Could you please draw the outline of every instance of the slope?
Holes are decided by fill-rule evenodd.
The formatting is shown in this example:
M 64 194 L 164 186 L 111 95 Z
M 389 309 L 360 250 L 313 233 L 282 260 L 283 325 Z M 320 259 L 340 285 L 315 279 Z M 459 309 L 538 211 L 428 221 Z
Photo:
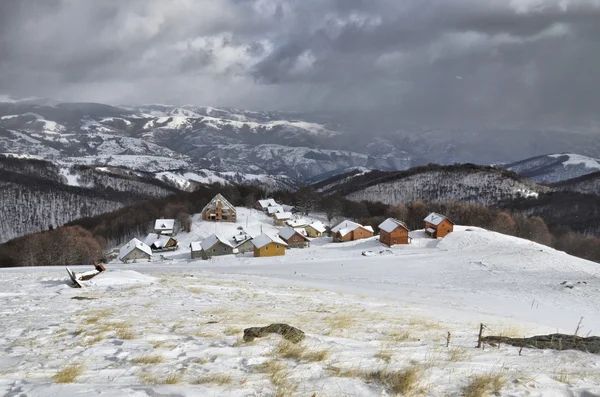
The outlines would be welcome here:
M 505 168 L 513 171 L 521 175 L 532 179 L 538 182 L 553 183 L 575 178 L 588 174 L 593 173 L 600 170 L 600 159 L 593 158 L 576 154 L 562 153 L 564 154 L 552 154 L 535 157 L 504 165 Z

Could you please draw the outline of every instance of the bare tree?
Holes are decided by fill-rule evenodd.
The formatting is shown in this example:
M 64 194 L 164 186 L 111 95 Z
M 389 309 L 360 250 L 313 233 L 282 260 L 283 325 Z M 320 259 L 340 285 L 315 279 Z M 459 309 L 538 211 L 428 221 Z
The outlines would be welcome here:
M 342 211 L 342 205 L 338 199 L 326 197 L 321 201 L 321 209 L 325 212 L 327 219 L 329 223 L 337 216 L 341 215 Z
M 516 224 L 511 215 L 506 212 L 500 212 L 494 219 L 491 225 L 491 230 L 501 233 L 509 235 L 516 235 L 517 228 Z

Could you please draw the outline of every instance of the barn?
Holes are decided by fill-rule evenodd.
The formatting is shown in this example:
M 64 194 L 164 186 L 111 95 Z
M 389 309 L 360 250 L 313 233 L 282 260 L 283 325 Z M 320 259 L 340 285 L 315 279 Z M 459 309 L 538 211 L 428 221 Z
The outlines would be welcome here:
M 453 231 L 454 223 L 449 219 L 445 216 L 434 212 L 432 212 L 424 219 L 425 225 L 425 232 L 429 235 L 434 238 L 442 238 Z
M 236 222 L 236 215 L 237 215 L 235 207 L 219 193 L 203 208 L 202 213 L 202 219 L 206 221 L 225 222 Z
M 391 246 L 399 244 L 409 244 L 410 240 L 408 227 L 403 222 L 393 218 L 388 218 L 382 223 L 378 227 L 380 230 L 380 241 L 381 243 L 391 247 Z
M 375 234 L 371 226 L 364 226 L 352 221 L 346 220 L 336 226 L 331 230 L 333 237 L 333 242 L 341 242 L 354 241 L 371 237 Z
M 304 248 L 310 246 L 310 241 L 307 237 L 303 235 L 304 229 L 295 229 L 291 227 L 287 226 L 279 231 L 279 237 L 288 244 L 288 248 Z

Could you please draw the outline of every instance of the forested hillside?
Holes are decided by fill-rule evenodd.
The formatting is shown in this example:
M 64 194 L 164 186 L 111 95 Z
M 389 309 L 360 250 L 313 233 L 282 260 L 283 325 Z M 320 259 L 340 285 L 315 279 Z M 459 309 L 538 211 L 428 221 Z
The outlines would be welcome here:
M 567 180 L 556 183 L 550 185 L 553 189 L 563 191 L 570 191 L 591 194 L 600 195 L 600 171 L 589 174 L 581 176 L 577 178 Z

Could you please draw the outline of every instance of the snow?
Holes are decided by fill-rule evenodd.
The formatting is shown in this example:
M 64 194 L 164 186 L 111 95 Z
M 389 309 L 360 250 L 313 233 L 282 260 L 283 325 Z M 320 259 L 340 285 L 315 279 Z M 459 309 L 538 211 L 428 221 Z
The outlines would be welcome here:
M 298 231 L 291 227 L 287 226 L 285 227 L 279 231 L 279 236 L 286 240 L 287 240 L 297 233 Z
M 60 175 L 65 177 L 67 182 L 67 185 L 72 186 L 81 186 L 79 182 L 79 176 L 75 173 L 74 173 L 72 169 L 68 168 L 61 168 L 59 172 Z
M 262 234 L 252 239 L 252 242 L 254 246 L 258 249 L 259 249 L 270 243 L 275 243 L 287 246 L 287 243 L 286 243 L 278 237 L 276 236 L 271 236 L 264 234 Z
M 274 214 L 274 217 L 278 220 L 284 220 L 291 219 L 293 216 L 294 215 L 290 212 L 278 212 Z
M 154 228 L 155 232 L 157 230 L 162 232 L 167 231 L 173 231 L 174 227 L 175 220 L 173 219 L 158 219 L 155 221 Z
M 284 207 L 278 206 L 267 207 L 267 213 L 271 215 L 274 214 L 280 213 L 284 213 L 285 212 L 283 208 Z
M 7 115 L 0 117 L 0 120 L 4 120 L 20 117 L 20 115 Z
M 0 394 L 36 397 L 89 395 L 135 397 L 166 395 L 190 396 L 271 396 L 278 391 L 260 365 L 273 359 L 285 368 L 284 385 L 292 395 L 328 397 L 343 395 L 373 397 L 390 396 L 377 381 L 366 382 L 358 376 L 339 377 L 340 372 L 354 370 L 403 369 L 417 364 L 424 372 L 418 377 L 427 396 L 459 395 L 474 375 L 497 374 L 505 377 L 500 396 L 591 396 L 600 394 L 598 372 L 600 356 L 574 351 L 549 351 L 502 346 L 475 349 L 479 323 L 485 323 L 487 335 L 527 336 L 560 331 L 571 334 L 583 316 L 581 334 L 600 334 L 598 311 L 600 268 L 595 264 L 535 243 L 473 227 L 455 226 L 455 231 L 442 240 L 427 238 L 422 231 L 411 232 L 414 244 L 387 249 L 376 238 L 334 245 L 329 238 L 315 239 L 309 248 L 288 250 L 285 257 L 254 258 L 249 255 L 221 257 L 206 261 L 189 259 L 189 251 L 166 253 L 173 260 L 139 264 L 108 263 L 108 270 L 87 282 L 85 289 L 70 289 L 63 267 L 0 269 L 0 294 L 3 331 L 0 342 Z M 279 336 L 264 337 L 250 344 L 240 341 L 243 328 L 286 322 L 307 332 L 303 349 L 329 352 L 322 361 L 285 359 L 274 350 L 280 342 Z M 238 226 L 271 234 L 275 230 L 264 213 L 238 208 L 238 225 L 201 222 L 195 214 L 191 232 L 176 236 L 181 242 L 215 229 L 221 234 L 234 233 Z M 56 384 L 50 378 L 60 370 L 71 364 L 82 364 L 82 375 L 72 383 Z M 138 359 L 155 355 L 163 361 L 144 365 Z M 209 376 L 225 376 L 223 384 L 206 381 Z M 164 384 L 170 374 L 180 381 L 173 384 Z M 450 348 L 445 347 L 447 332 L 451 333 Z M 88 298 L 94 301 L 73 300 L 74 296 Z M 567 280 L 574 289 L 560 285 Z M 127 338 L 121 336 L 123 328 L 129 332 Z
M 363 226 L 355 222 L 349 220 L 345 220 L 330 230 L 334 233 L 338 233 L 339 232 L 343 234 L 341 235 L 344 235 L 360 227 L 362 227 Z M 344 231 L 344 233 L 341 232 Z
M 310 226 L 318 232 L 323 233 L 327 230 L 326 229 L 325 225 L 323 225 L 323 223 L 319 221 L 315 221 L 310 224 Z
M 570 154 L 559 154 L 549 155 L 549 157 L 558 158 L 566 155 L 570 158 L 562 164 L 566 166 L 573 165 L 583 165 L 587 168 L 596 170 L 600 170 L 600 159 L 597 159 L 581 155 L 568 153 Z
M 386 232 L 391 233 L 399 226 L 403 227 L 403 228 L 408 230 L 407 226 L 402 222 L 392 218 L 388 218 L 382 223 L 378 226 L 380 230 L 382 230 Z

